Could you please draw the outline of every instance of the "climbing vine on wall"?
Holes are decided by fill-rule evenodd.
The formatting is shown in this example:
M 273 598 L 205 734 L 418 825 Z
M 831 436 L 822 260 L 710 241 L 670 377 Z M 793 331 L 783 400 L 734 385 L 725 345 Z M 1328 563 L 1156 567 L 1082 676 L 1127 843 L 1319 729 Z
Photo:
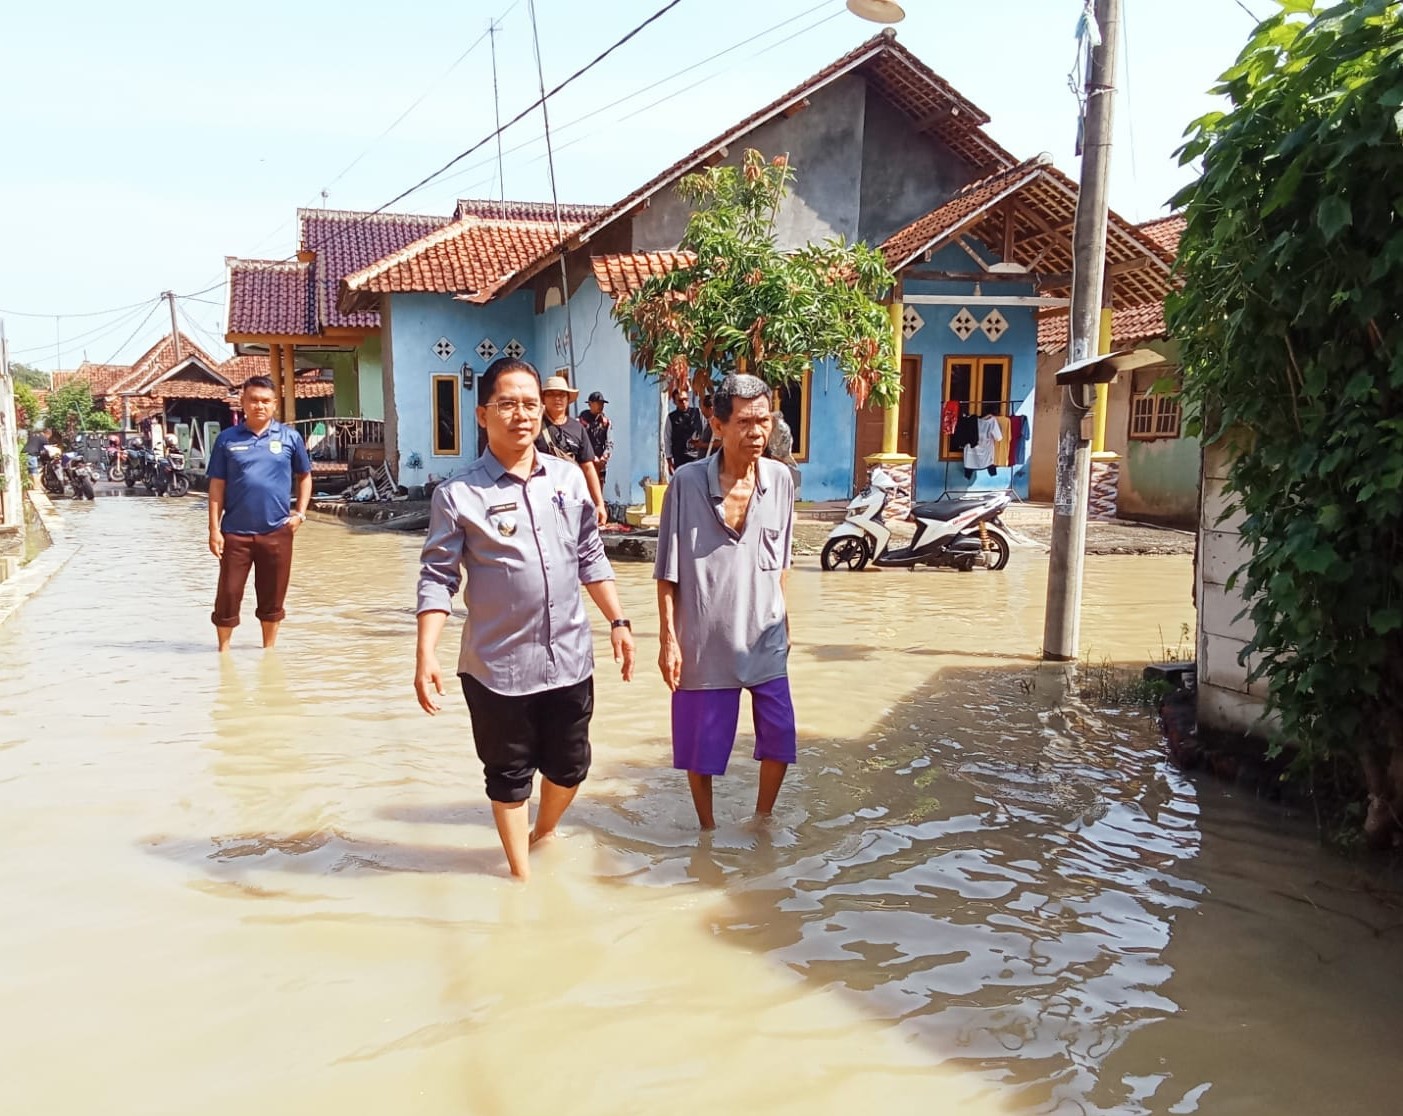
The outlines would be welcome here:
M 1202 161 L 1202 176 L 1176 199 L 1188 216 L 1179 262 L 1184 288 L 1170 303 L 1170 329 L 1181 343 L 1192 426 L 1209 439 L 1225 439 L 1235 455 L 1227 490 L 1245 516 L 1241 534 L 1251 554 L 1234 581 L 1250 605 L 1255 636 L 1247 648 L 1257 677 L 1265 678 L 1283 736 L 1299 748 L 1303 765 L 1358 761 L 1368 788 L 1364 831 L 1377 845 L 1400 838 L 1403 824 L 1403 248 L 1403 3 L 1355 0 L 1326 7 L 1307 0 L 1278 0 L 1279 13 L 1260 24 L 1219 88 L 1229 106 L 1191 124 L 1181 159 Z

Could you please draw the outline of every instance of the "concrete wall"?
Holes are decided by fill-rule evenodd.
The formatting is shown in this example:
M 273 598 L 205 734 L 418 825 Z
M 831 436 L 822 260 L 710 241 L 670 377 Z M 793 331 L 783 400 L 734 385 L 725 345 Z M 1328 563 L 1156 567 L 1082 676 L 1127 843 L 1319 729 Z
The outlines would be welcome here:
M 867 83 L 858 76 L 848 76 L 833 83 L 813 96 L 810 106 L 791 117 L 777 119 L 760 126 L 730 148 L 724 164 L 739 165 L 747 147 L 759 150 L 767 159 L 787 153 L 796 175 L 792 194 L 782 205 L 775 229 L 777 243 L 788 248 L 840 234 L 854 239 L 858 226 L 861 161 L 855 155 L 862 150 Z M 634 220 L 634 250 L 671 249 L 680 242 L 691 210 L 672 188 L 661 190 Z
M 576 369 L 574 384 L 580 391 L 575 413 L 585 410 L 585 399 L 591 391 L 602 391 L 608 401 L 605 411 L 614 424 L 615 449 L 607 470 L 605 500 L 611 503 L 637 503 L 643 501 L 641 478 L 657 470 L 651 456 L 636 457 L 631 437 L 634 371 L 630 367 L 630 349 L 622 333 L 610 315 L 611 299 L 601 291 L 592 275 L 584 280 L 569 300 L 568 325 L 574 337 Z M 569 367 L 569 348 L 566 342 L 567 314 L 565 306 L 553 306 L 534 318 L 534 361 L 543 377 Z
M 460 389 L 460 454 L 450 456 L 433 454 L 432 421 L 432 376 L 458 374 L 466 361 L 479 373 L 488 365 L 474 349 L 486 337 L 501 350 L 514 338 L 525 347 L 524 359 L 541 364 L 544 375 L 554 368 L 548 356 L 538 351 L 530 291 L 521 291 L 482 308 L 458 301 L 446 295 L 408 294 L 388 296 L 389 312 L 382 311 L 382 336 L 385 340 L 385 379 L 392 396 L 393 424 L 387 419 L 387 454 L 392 437 L 398 457 L 398 481 L 405 486 L 423 485 L 430 476 L 443 478 L 459 471 L 477 456 L 476 390 Z M 456 350 L 448 360 L 441 360 L 432 348 L 441 337 L 449 338 Z
M 1238 734 L 1261 731 L 1266 692 L 1265 681 L 1247 683 L 1252 664 L 1240 665 L 1237 659 L 1254 633 L 1250 618 L 1238 616 L 1247 605 L 1239 592 L 1227 588 L 1228 579 L 1250 556 L 1239 535 L 1244 515 L 1238 510 L 1223 518 L 1231 503 L 1223 490 L 1230 463 L 1229 455 L 1221 444 L 1205 447 L 1202 457 L 1203 472 L 1196 579 L 1196 601 L 1198 616 L 1198 723 L 1202 729 Z
M 860 213 L 856 234 L 850 237 L 876 245 L 902 227 L 936 207 L 977 176 L 975 171 L 944 147 L 917 132 L 908 117 L 875 92 L 870 92 L 865 104 L 860 195 Z
M 359 417 L 374 420 L 384 420 L 385 414 L 383 384 L 382 349 L 381 338 L 379 334 L 368 337 L 355 352 L 359 398 L 359 410 L 352 413 Z
M 1173 439 L 1131 440 L 1129 433 L 1132 394 L 1147 387 L 1164 369 L 1149 368 L 1121 378 L 1110 387 L 1106 431 L 1106 450 L 1122 456 L 1118 505 L 1121 518 L 1138 519 L 1191 528 L 1198 522 L 1200 445 L 1197 439 L 1183 436 Z M 1066 351 L 1039 355 L 1035 426 L 1038 435 L 1033 443 L 1029 491 L 1030 499 L 1051 502 L 1055 483 L 1055 446 L 1060 417 L 1061 397 L 1054 380 L 1055 373 L 1066 363 Z M 1137 344 L 1160 353 L 1171 368 L 1177 364 L 1177 348 L 1171 340 Z

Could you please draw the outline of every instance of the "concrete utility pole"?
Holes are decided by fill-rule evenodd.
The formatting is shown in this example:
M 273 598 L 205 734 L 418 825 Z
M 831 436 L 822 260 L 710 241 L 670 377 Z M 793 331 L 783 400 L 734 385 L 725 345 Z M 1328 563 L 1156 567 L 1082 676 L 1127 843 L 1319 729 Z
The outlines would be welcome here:
M 166 298 L 169 304 L 169 308 L 171 324 L 171 332 L 174 349 L 174 360 L 179 361 L 182 355 L 181 351 L 180 338 L 177 322 L 176 295 L 173 291 L 165 291 L 162 297 Z
M 1096 0 L 1095 13 L 1102 42 L 1092 50 L 1085 88 L 1086 105 L 1081 177 L 1074 231 L 1074 270 L 1069 329 L 1069 364 L 1096 354 L 1105 274 L 1106 237 L 1108 218 L 1108 179 L 1112 141 L 1113 102 L 1121 0 Z M 1086 386 L 1063 387 L 1057 449 L 1053 523 L 1042 657 L 1055 661 L 1074 661 L 1078 656 L 1084 556 L 1090 481 L 1090 441 L 1083 431 L 1083 422 L 1090 410 Z

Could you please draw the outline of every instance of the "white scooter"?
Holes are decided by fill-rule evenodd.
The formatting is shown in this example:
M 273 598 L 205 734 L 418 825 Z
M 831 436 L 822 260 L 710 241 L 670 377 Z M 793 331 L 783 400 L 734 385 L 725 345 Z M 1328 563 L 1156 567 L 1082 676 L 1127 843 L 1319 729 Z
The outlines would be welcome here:
M 993 494 L 979 501 L 938 501 L 914 505 L 910 514 L 917 530 L 908 545 L 892 549 L 892 533 L 881 516 L 898 486 L 891 474 L 879 468 L 873 470 L 869 485 L 849 503 L 845 520 L 832 529 L 820 556 L 824 571 L 842 568 L 859 572 L 870 562 L 879 567 L 949 566 L 965 572 L 977 567 L 1000 571 L 1008 564 L 1012 542 L 999 516 L 1012 500 L 1007 493 Z

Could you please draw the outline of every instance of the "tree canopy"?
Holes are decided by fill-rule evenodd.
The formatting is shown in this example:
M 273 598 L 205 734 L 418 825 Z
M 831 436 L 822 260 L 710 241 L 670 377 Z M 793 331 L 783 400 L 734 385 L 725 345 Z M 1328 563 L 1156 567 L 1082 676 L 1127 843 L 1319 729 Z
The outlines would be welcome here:
M 694 207 L 679 249 L 694 255 L 694 262 L 646 281 L 638 292 L 620 299 L 614 310 L 643 370 L 659 380 L 683 387 L 698 373 L 750 372 L 776 387 L 795 381 L 817 361 L 834 358 L 856 403 L 895 404 L 900 389 L 888 313 L 878 302 L 895 282 L 880 253 L 863 244 L 849 244 L 839 238 L 785 252 L 774 243 L 774 222 L 794 175 L 784 156 L 768 161 L 754 149 L 746 150 L 740 166 L 718 166 L 683 178 L 677 192 Z
M 1280 12 L 1260 25 L 1218 89 L 1230 105 L 1191 124 L 1181 160 L 1202 159 L 1202 176 L 1175 200 L 1188 208 L 1179 261 L 1184 290 L 1170 301 L 1170 330 L 1180 343 L 1193 428 L 1210 439 L 1227 439 L 1235 454 L 1227 490 L 1245 516 L 1241 534 L 1251 554 L 1235 579 L 1249 606 L 1255 635 L 1248 648 L 1282 728 L 1307 764 L 1343 758 L 1361 765 L 1369 799 L 1364 831 L 1377 842 L 1391 839 L 1403 817 L 1403 317 L 1403 25 L 1397 0 L 1351 0 L 1325 8 L 1308 0 L 1278 0 Z

